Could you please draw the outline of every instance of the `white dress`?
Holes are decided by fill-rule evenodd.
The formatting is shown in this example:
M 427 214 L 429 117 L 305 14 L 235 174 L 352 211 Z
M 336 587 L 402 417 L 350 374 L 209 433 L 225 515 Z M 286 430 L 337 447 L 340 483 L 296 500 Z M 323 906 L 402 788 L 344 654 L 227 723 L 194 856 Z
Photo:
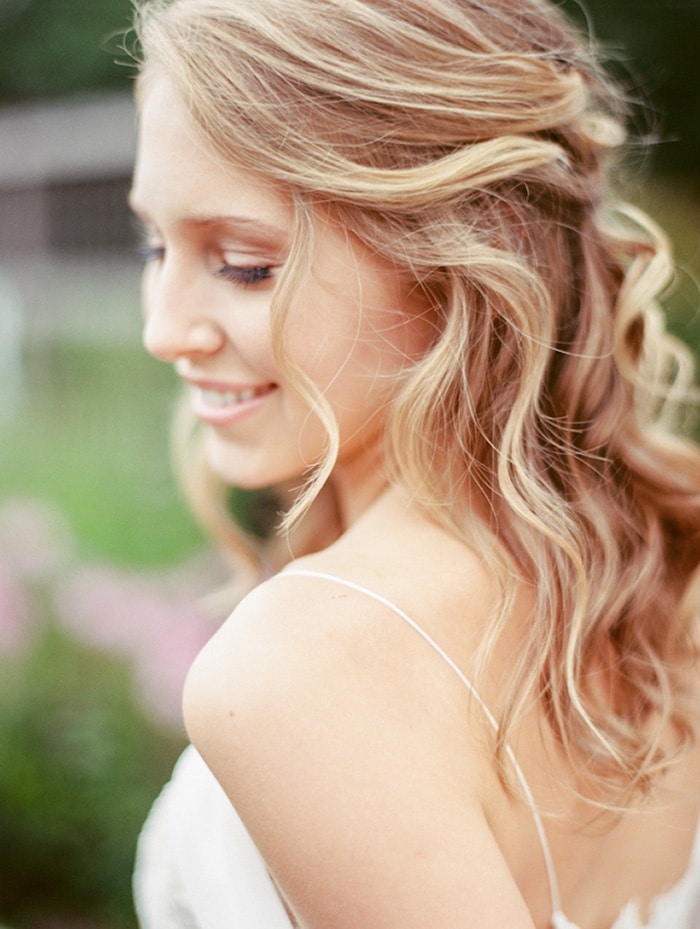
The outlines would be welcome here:
M 136 909 L 142 929 L 295 929 L 261 856 L 229 800 L 193 746 L 189 746 L 181 756 L 168 783 L 154 805 L 141 834 L 138 845 L 134 884 Z M 676 885 L 653 902 L 649 922 L 642 923 L 634 900 L 625 906 L 610 929 L 700 929 L 700 832 L 699 828 L 687 873 Z M 341 578 L 316 572 L 289 569 L 279 576 L 302 575 L 323 578 L 347 586 L 384 604 L 417 632 L 448 664 L 468 688 L 494 726 L 496 721 L 466 677 L 434 641 L 394 604 L 374 592 Z M 533 813 L 549 878 L 552 903 L 551 929 L 580 929 L 562 913 L 557 881 L 546 834 L 533 803 Z M 527 797 L 532 795 L 515 757 L 509 752 L 511 762 Z

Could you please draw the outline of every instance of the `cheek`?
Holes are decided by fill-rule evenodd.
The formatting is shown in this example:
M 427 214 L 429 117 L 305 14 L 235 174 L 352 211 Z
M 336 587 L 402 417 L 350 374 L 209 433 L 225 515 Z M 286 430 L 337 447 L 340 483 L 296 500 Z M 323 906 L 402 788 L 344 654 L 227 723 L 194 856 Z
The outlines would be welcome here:
M 434 299 L 428 295 L 416 285 L 412 285 L 406 292 L 403 304 L 404 310 L 397 322 L 400 329 L 406 356 L 416 362 L 426 354 L 438 339 L 441 331 L 440 314 Z
M 353 407 L 362 406 L 364 401 L 373 402 L 380 396 L 384 400 L 391 395 L 395 376 L 422 357 L 434 339 L 434 328 L 423 315 L 407 317 L 405 313 L 394 310 L 370 311 L 365 309 L 361 318 L 356 307 L 349 306 L 344 314 L 315 314 L 304 322 L 301 318 L 284 329 L 284 342 L 290 359 L 328 398 Z
M 371 321 L 371 325 L 357 354 L 358 362 L 365 365 L 369 373 L 388 376 L 401 373 L 418 361 L 428 350 L 435 336 L 434 326 L 430 322 L 425 309 L 421 307 L 407 307 L 401 310 L 394 310 L 377 314 Z
M 422 356 L 436 335 L 429 319 L 428 300 L 397 272 L 345 238 L 336 241 L 332 229 L 324 242 L 324 248 L 310 277 L 298 292 L 284 325 L 283 340 L 288 356 L 321 391 L 336 398 L 343 392 L 354 407 L 361 403 L 363 393 L 375 400 L 379 392 L 384 398 L 391 391 L 392 377 Z
M 275 361 L 272 345 L 273 341 L 268 306 L 261 304 L 243 306 L 238 302 L 232 301 L 227 295 L 224 299 L 211 307 L 219 325 L 224 329 L 231 352 L 238 360 L 231 363 L 235 369 L 240 363 L 252 373 L 266 377 L 271 381 L 278 381 L 278 368 Z
M 233 342 L 239 354 L 249 367 L 253 368 L 257 373 L 269 375 L 271 380 L 277 380 L 278 367 L 275 361 L 272 345 L 272 339 L 268 326 L 262 327 L 255 326 L 250 329 L 246 339 Z

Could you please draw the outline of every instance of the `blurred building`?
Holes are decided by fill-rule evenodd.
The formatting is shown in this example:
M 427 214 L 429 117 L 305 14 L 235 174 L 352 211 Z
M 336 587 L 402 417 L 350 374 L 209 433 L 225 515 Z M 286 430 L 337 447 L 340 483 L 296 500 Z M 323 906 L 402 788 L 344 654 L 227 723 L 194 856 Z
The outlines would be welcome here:
M 100 339 L 120 333 L 134 335 L 137 270 L 134 254 L 132 225 L 126 201 L 134 155 L 136 134 L 134 105 L 129 95 L 113 94 L 72 100 L 19 105 L 0 109 L 0 274 L 21 302 L 24 333 L 30 338 L 73 336 Z

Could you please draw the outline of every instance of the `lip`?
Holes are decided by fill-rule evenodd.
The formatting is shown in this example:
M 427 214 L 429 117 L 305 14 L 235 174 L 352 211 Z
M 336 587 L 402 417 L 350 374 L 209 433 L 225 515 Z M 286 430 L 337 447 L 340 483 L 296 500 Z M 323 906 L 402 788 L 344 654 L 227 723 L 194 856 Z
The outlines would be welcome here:
M 259 409 L 278 388 L 274 383 L 227 383 L 208 381 L 198 381 L 186 380 L 188 387 L 191 407 L 194 414 L 200 421 L 215 426 L 225 426 L 235 422 Z

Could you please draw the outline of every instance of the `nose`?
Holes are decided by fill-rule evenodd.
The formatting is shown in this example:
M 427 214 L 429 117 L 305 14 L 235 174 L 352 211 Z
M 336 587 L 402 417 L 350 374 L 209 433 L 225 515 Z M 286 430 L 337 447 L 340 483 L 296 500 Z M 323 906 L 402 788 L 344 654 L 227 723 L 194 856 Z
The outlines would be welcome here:
M 143 343 L 147 351 L 161 361 L 174 362 L 183 357 L 199 358 L 215 354 L 224 346 L 226 336 L 220 325 L 207 311 L 207 299 L 198 293 L 195 280 L 187 280 L 166 262 L 159 266 L 147 267 L 144 276 L 142 297 L 144 316 Z

